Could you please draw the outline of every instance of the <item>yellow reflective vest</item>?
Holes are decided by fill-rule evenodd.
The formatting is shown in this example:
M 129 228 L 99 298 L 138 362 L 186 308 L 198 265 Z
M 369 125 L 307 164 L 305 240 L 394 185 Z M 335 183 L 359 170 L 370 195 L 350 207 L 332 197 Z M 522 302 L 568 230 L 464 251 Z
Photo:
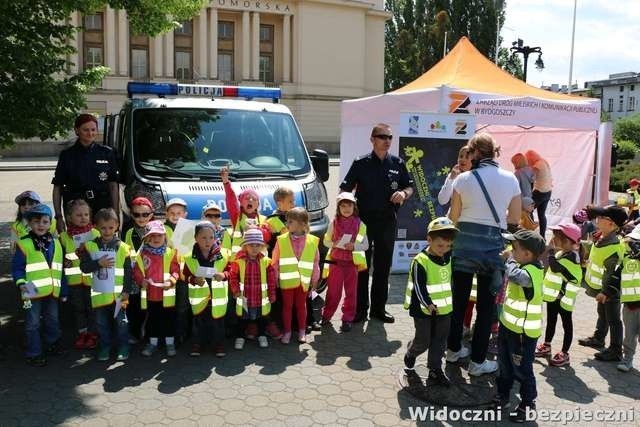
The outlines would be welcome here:
M 586 267 L 585 278 L 586 284 L 591 288 L 597 291 L 602 290 L 602 281 L 605 270 L 604 261 L 614 254 L 618 254 L 618 266 L 622 261 L 626 250 L 624 244 L 618 236 L 618 243 L 599 247 L 594 244 L 591 249 L 588 262 Z
M 170 280 L 171 276 L 170 270 L 171 262 L 173 259 L 176 251 L 168 246 L 163 256 L 163 282 Z M 163 307 L 174 307 L 176 299 L 176 288 L 174 286 L 168 289 L 163 289 Z M 138 267 L 145 277 L 145 269 L 142 255 L 139 251 L 136 256 L 135 261 Z M 147 290 L 141 287 L 141 309 L 147 309 Z
M 217 281 L 212 277 L 210 286 L 207 282 L 202 286 L 195 285 L 190 283 L 188 285 L 188 295 L 193 314 L 197 315 L 205 310 L 209 301 L 211 301 L 212 317 L 216 319 L 224 317 L 227 311 L 228 295 L 228 285 L 223 281 Z M 191 273 L 196 277 L 196 273 L 200 265 L 197 259 L 190 254 L 184 258 L 185 263 Z M 214 262 L 214 267 L 217 272 L 222 272 L 226 267 L 228 263 L 228 258 L 223 256 L 222 258 Z
M 261 315 L 264 316 L 269 315 L 271 306 L 268 293 L 267 269 L 271 261 L 268 257 L 262 257 L 260 260 L 260 276 L 261 298 Z M 248 311 L 248 309 L 244 295 L 246 265 L 246 261 L 243 257 L 234 261 L 238 264 L 240 277 L 239 284 L 240 294 L 236 299 L 236 312 L 237 316 L 242 317 L 244 311 Z
M 411 303 L 412 296 L 415 286 L 415 280 L 413 274 L 415 263 L 419 264 L 424 270 L 427 276 L 426 288 L 432 302 L 437 308 L 436 315 L 445 315 L 452 312 L 451 270 L 451 260 L 445 265 L 440 265 L 432 261 L 425 252 L 421 252 L 412 260 L 405 292 L 404 308 L 409 310 Z M 424 314 L 431 315 L 427 307 L 420 303 L 420 308 Z
M 500 321 L 503 326 L 518 334 L 524 334 L 532 338 L 538 338 L 542 332 L 542 293 L 543 269 L 538 266 L 529 263 L 522 268 L 528 272 L 532 282 L 533 297 L 527 301 L 523 287 L 509 281 L 507 288 L 502 312 L 500 316 Z
M 71 263 L 71 267 L 64 267 L 64 275 L 69 286 L 75 286 L 80 285 L 91 286 L 89 281 L 91 274 L 82 273 L 80 269 L 80 260 L 76 253 L 77 248 L 74 239 L 65 231 L 60 236 L 60 241 L 64 250 L 65 254 L 64 258 Z M 95 228 L 91 230 L 91 240 L 92 240 L 100 236 L 100 232 Z
M 288 232 L 276 238 L 280 250 L 279 269 L 279 285 L 281 289 L 294 289 L 301 285 L 305 292 L 309 289 L 314 267 L 315 256 L 318 250 L 319 240 L 316 236 L 307 233 L 305 236 L 305 244 L 299 260 L 296 256 L 289 233 Z
M 358 271 L 363 271 L 367 269 L 367 264 L 366 260 L 365 251 L 355 251 L 355 249 L 352 253 L 353 258 L 353 262 L 356 267 Z M 355 243 L 359 244 L 363 242 L 366 235 L 367 230 L 364 222 L 360 221 L 358 232 L 355 238 Z M 325 262 L 323 268 L 322 277 L 327 278 L 329 274 L 330 263 Z M 332 248 L 330 248 L 327 253 L 325 257 L 325 261 L 332 261 L 331 254 Z
M 636 259 L 632 259 L 627 256 L 623 261 L 623 267 L 621 275 L 621 296 L 620 300 L 622 303 L 640 301 L 640 260 Z
M 247 227 L 247 216 L 243 213 L 241 213 L 237 223 L 231 234 L 231 258 L 232 260 L 241 249 L 243 238 L 243 234 Z M 260 214 L 256 217 L 258 224 L 256 225 L 264 224 L 266 221 L 266 217 Z M 222 246 L 226 248 L 224 241 Z
M 582 270 L 580 264 L 572 261 L 570 259 L 561 257 L 562 253 L 560 251 L 555 254 L 558 262 L 568 270 L 575 279 L 575 281 L 567 281 L 560 273 L 556 273 L 548 268 L 543 280 L 543 300 L 546 302 L 552 302 L 559 298 L 561 307 L 568 311 L 573 311 L 577 294 L 580 288 L 580 284 L 582 280 Z M 566 283 L 564 294 L 560 295 L 563 283 Z
M 28 282 L 32 282 L 36 288 L 38 296 L 30 299 L 40 299 L 51 295 L 55 298 L 59 297 L 60 292 L 63 267 L 63 250 L 61 244 L 57 239 L 53 238 L 54 250 L 51 265 L 49 265 L 43 252 L 35 248 L 33 241 L 29 236 L 26 236 L 16 242 L 18 247 L 24 254 L 26 259 L 26 273 L 25 278 L 17 280 L 15 284 L 19 286 Z
M 89 277 L 89 286 L 91 286 L 91 299 L 92 307 L 96 308 L 109 305 L 115 302 L 116 298 L 120 297 L 123 291 L 124 277 L 124 266 L 126 262 L 130 262 L 129 256 L 130 252 L 129 246 L 125 242 L 121 242 L 116 253 L 115 251 L 115 260 L 113 269 L 114 275 L 114 292 L 98 292 L 93 286 L 93 277 L 100 275 L 100 270 L 92 273 Z M 95 241 L 90 241 L 85 244 L 86 251 L 91 255 L 95 254 L 99 252 L 99 248 Z

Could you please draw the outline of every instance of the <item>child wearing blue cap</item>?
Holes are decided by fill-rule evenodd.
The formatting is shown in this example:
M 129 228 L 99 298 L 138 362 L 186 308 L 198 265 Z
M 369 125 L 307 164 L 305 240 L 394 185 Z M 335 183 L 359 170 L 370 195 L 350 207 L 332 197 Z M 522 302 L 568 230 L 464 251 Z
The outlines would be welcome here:
M 13 258 L 12 267 L 12 275 L 16 285 L 20 287 L 25 309 L 26 358 L 28 365 L 41 367 L 46 365 L 45 354 L 58 355 L 62 353 L 59 341 L 61 336 L 58 317 L 58 298 L 60 294 L 63 265 L 63 250 L 58 240 L 54 238 L 50 231 L 52 215 L 51 209 L 43 204 L 37 204 L 23 213 L 29 227 L 29 232 L 16 242 L 16 251 Z M 44 339 L 47 347 L 44 352 L 42 348 L 40 334 L 41 316 L 44 320 Z
M 15 249 L 15 242 L 29 233 L 30 229 L 27 220 L 24 216 L 25 212 L 38 204 L 42 203 L 41 197 L 34 191 L 29 190 L 21 193 L 15 197 L 14 201 L 18 205 L 18 209 L 15 221 L 12 223 L 11 228 L 12 233 L 11 238 L 11 244 L 12 254 Z M 49 231 L 53 234 L 52 235 L 57 237 L 55 219 L 51 221 L 51 227 Z

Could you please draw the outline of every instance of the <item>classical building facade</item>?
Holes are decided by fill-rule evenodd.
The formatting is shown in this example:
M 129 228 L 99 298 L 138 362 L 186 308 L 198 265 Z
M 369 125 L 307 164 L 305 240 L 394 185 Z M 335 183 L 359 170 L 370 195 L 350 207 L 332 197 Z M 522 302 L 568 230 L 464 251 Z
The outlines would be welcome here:
M 109 9 L 92 15 L 73 14 L 72 23 L 84 27 L 74 42 L 78 52 L 69 61 L 74 64 L 68 72 L 75 73 L 88 67 L 104 65 L 112 69 L 100 88 L 88 96 L 88 110 L 102 115 L 118 113 L 126 96 L 126 85 L 128 81 L 177 82 L 258 86 L 278 86 L 282 88 L 283 101 L 294 113 L 309 148 L 324 148 L 335 153 L 339 148 L 340 122 L 340 101 L 382 93 L 384 85 L 384 25 L 390 14 L 384 11 L 383 0 L 362 1 L 358 0 L 213 0 L 200 14 L 174 31 L 153 38 L 132 34 L 126 11 Z
M 640 112 L 640 74 L 633 72 L 626 72 L 609 75 L 609 79 L 596 81 L 585 82 L 585 88 L 590 89 L 594 96 L 601 99 L 602 112 L 608 114 L 610 119 L 614 121 L 620 118 L 629 116 Z

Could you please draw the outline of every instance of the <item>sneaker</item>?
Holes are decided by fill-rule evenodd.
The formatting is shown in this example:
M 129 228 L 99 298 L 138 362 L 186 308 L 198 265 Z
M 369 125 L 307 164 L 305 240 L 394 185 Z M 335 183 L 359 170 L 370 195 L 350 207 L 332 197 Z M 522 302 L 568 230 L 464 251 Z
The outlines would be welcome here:
M 492 404 L 493 404 L 495 408 L 499 408 L 506 409 L 510 406 L 510 401 L 509 396 L 504 396 L 500 394 L 496 394 L 492 400 Z
M 172 357 L 176 356 L 176 348 L 174 344 L 166 344 L 166 354 L 168 357 Z
M 201 346 L 198 344 L 192 344 L 191 350 L 190 351 L 189 356 L 193 357 L 197 357 L 201 355 Z
M 221 358 L 226 356 L 226 352 L 225 349 L 224 344 L 219 344 L 215 346 L 214 349 L 215 356 Z
M 450 387 L 451 383 L 449 379 L 444 372 L 440 369 L 431 369 L 429 372 L 428 379 L 432 381 L 433 383 L 446 387 Z
M 96 359 L 101 362 L 108 361 L 110 356 L 110 348 L 106 347 L 104 348 L 100 348 L 98 349 Z
M 536 348 L 535 353 L 535 357 L 545 357 L 550 355 L 551 353 L 551 347 L 549 343 L 544 342 L 539 344 Z
M 34 367 L 42 367 L 46 366 L 47 362 L 45 358 L 41 355 L 38 356 L 28 357 L 26 359 L 27 364 Z
M 615 361 L 619 362 L 622 360 L 622 356 L 621 351 L 612 349 L 610 347 L 594 354 L 594 356 L 597 360 L 604 361 Z
M 497 371 L 498 367 L 497 362 L 485 359 L 485 361 L 480 364 L 472 361 L 469 361 L 468 374 L 472 376 L 480 376 L 485 374 L 489 374 Z
M 98 343 L 97 336 L 96 334 L 89 333 L 85 333 L 85 346 L 84 348 L 88 349 L 92 349 L 96 348 Z
M 281 343 L 284 344 L 289 344 L 291 337 L 291 332 L 286 332 L 282 335 L 281 339 Z
M 117 358 L 115 358 L 119 361 L 124 361 L 128 359 L 129 357 L 129 349 L 130 348 L 122 346 L 124 347 L 119 347 L 117 353 Z
M 155 352 L 157 350 L 157 346 L 150 343 L 147 343 L 141 353 L 143 356 L 148 357 L 152 356 Z
M 617 365 L 617 369 L 620 371 L 625 372 L 629 372 L 633 367 L 632 360 L 623 360 Z
M 319 331 L 323 328 L 322 327 L 320 323 L 320 322 L 315 321 L 311 323 L 311 327 L 310 325 L 312 331 Z
M 549 364 L 553 366 L 559 367 L 569 365 L 570 363 L 570 358 L 568 353 L 560 352 L 558 352 L 550 359 Z
M 461 359 L 463 359 L 467 357 L 471 354 L 471 351 L 466 347 L 462 346 L 459 351 L 455 352 L 451 350 L 447 350 L 446 357 L 446 361 L 450 363 L 454 363 Z
M 352 329 L 352 323 L 350 322 L 343 321 L 340 328 L 341 332 L 350 332 Z
M 594 337 L 589 337 L 585 339 L 579 339 L 578 342 L 579 345 L 599 349 L 603 348 L 605 345 L 604 341 L 598 339 Z
M 405 371 L 413 371 L 415 366 L 416 358 L 415 356 L 411 356 L 408 352 L 406 355 L 405 353 L 404 359 Z
M 304 330 L 300 331 L 299 330 L 298 337 L 298 342 L 301 343 L 305 343 L 307 342 L 306 338 L 306 334 Z
M 266 334 L 270 336 L 274 339 L 279 339 L 282 337 L 282 333 L 275 322 L 271 322 L 267 325 L 266 330 Z
M 242 350 L 244 346 L 245 340 L 244 338 L 236 338 L 234 345 L 234 348 L 237 350 Z
M 259 336 L 258 339 L 258 343 L 260 348 L 267 348 L 268 346 L 268 341 L 266 336 Z
M 79 350 L 86 349 L 86 339 L 88 334 L 85 331 L 84 333 L 80 333 L 76 339 L 73 345 L 75 349 Z
M 328 327 L 332 326 L 332 323 L 330 319 L 322 319 L 321 324 L 320 322 L 321 327 L 325 328 Z
M 517 423 L 524 423 L 527 419 L 527 414 L 533 412 L 535 413 L 535 403 L 528 404 L 530 405 L 525 405 L 522 403 L 516 408 L 515 412 L 511 412 L 509 416 L 510 421 Z M 535 416 L 534 414 L 531 415 Z

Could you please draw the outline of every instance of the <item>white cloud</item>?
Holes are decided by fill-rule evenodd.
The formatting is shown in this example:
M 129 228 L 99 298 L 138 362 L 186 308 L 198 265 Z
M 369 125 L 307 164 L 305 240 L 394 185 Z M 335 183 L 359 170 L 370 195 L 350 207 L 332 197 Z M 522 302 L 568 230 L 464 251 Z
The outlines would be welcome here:
M 577 81 L 582 88 L 584 81 L 604 79 L 611 73 L 630 71 L 640 72 L 640 51 L 635 45 L 640 34 L 640 3 L 636 0 L 607 1 L 597 0 L 578 0 L 574 54 L 573 81 Z M 522 37 L 526 45 L 542 47 L 545 70 L 538 72 L 534 65 L 537 54 L 529 56 L 528 82 L 535 86 L 554 83 L 567 84 L 568 80 L 573 10 L 573 2 L 569 0 L 541 0 L 537 1 L 517 0 L 509 0 L 507 4 L 505 25 L 502 30 L 503 46 L 510 47 L 512 41 Z

